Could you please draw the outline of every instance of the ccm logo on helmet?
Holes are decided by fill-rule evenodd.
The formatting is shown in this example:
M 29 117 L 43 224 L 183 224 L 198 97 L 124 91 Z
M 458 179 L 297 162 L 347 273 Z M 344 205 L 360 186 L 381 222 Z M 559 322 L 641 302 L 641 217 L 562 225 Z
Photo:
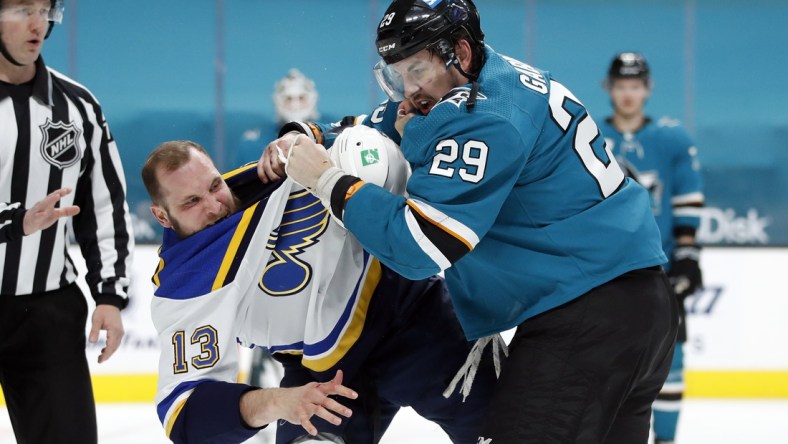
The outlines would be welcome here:
M 378 52 L 381 53 L 385 53 L 396 48 L 396 43 L 390 43 L 392 44 L 385 45 L 378 48 Z

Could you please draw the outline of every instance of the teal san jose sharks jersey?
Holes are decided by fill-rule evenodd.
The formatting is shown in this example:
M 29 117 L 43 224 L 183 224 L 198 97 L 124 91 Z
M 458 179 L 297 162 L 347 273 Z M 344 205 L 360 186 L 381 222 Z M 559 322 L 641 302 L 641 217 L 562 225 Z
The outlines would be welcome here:
M 611 150 L 627 173 L 649 191 L 652 210 L 661 232 L 663 249 L 669 258 L 675 246 L 674 233 L 677 227 L 690 227 L 692 232 L 698 228 L 700 220 L 700 208 L 704 202 L 702 177 L 696 149 L 685 129 L 674 119 L 664 117 L 656 121 L 647 119 L 644 125 L 635 132 L 620 132 L 612 125 L 611 120 L 607 119 L 601 123 L 600 128 Z
M 474 108 L 468 110 L 469 85 L 452 90 L 425 116 L 414 116 L 407 124 L 401 141 L 393 126 L 397 103 L 386 103 L 360 119 L 363 124 L 376 127 L 398 142 L 412 169 L 405 196 L 397 196 L 372 184 L 363 185 L 346 203 L 343 216 L 345 224 L 370 253 L 403 276 L 416 280 L 444 270 L 453 303 L 469 340 L 510 329 L 527 319 L 565 303 L 630 270 L 666 263 L 646 190 L 625 176 L 610 152 L 605 150 L 603 137 L 580 101 L 548 73 L 498 54 L 487 47 L 487 61 L 479 75 L 480 90 Z M 314 137 L 316 124 L 303 124 Z M 322 125 L 322 134 L 331 128 Z

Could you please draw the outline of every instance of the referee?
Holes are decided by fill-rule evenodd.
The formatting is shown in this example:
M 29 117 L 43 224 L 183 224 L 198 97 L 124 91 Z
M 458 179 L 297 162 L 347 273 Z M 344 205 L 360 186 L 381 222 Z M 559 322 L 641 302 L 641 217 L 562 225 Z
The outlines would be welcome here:
M 67 221 L 72 217 L 75 235 L 87 264 L 87 282 L 96 303 L 89 340 L 96 343 L 101 329 L 106 331 L 107 342 L 97 361 L 106 361 L 119 347 L 123 333 L 120 311 L 127 303 L 128 274 L 133 246 L 128 209 L 125 199 L 125 180 L 117 149 L 96 98 L 84 87 L 46 66 L 40 54 L 45 39 L 63 16 L 63 0 L 0 0 L 0 379 L 17 443 L 97 443 L 96 413 L 85 349 L 86 299 L 75 283 L 76 269 L 67 252 Z

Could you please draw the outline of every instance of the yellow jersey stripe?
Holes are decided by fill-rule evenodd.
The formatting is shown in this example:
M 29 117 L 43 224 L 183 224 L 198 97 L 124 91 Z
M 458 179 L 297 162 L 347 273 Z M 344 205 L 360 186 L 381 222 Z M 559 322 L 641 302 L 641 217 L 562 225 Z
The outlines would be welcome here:
M 188 398 L 179 402 L 173 411 L 166 425 L 165 429 L 165 433 L 168 439 L 170 435 L 175 422 L 178 416 L 185 405 Z
M 222 287 L 234 260 L 241 258 L 236 258 L 237 251 L 246 232 L 253 215 L 260 202 L 257 202 L 245 211 L 237 227 L 228 247 L 212 287 L 212 292 Z
M 221 175 L 222 178 L 226 180 L 227 179 L 236 175 L 240 173 L 248 170 L 252 168 L 256 168 L 257 164 L 255 163 L 251 163 L 235 169 L 227 172 Z
M 372 296 L 381 278 L 382 274 L 380 263 L 377 259 L 373 259 L 370 265 L 359 299 L 357 306 L 353 313 L 349 328 L 342 336 L 336 348 L 329 355 L 319 359 L 312 360 L 304 358 L 302 362 L 304 366 L 314 371 L 322 372 L 327 370 L 337 364 L 339 361 L 356 342 L 362 333 Z

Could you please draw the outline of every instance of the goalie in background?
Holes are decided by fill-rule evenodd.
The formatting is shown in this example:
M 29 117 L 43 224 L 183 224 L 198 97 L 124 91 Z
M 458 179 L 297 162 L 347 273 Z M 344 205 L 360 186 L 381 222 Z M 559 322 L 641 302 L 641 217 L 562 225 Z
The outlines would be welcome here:
M 295 68 L 291 68 L 287 74 L 275 83 L 272 98 L 274 108 L 275 118 L 271 121 L 244 131 L 236 151 L 236 164 L 257 161 L 260 157 L 268 142 L 276 138 L 280 127 L 285 123 L 296 120 L 315 120 L 321 117 L 318 107 L 319 94 L 314 81 Z

